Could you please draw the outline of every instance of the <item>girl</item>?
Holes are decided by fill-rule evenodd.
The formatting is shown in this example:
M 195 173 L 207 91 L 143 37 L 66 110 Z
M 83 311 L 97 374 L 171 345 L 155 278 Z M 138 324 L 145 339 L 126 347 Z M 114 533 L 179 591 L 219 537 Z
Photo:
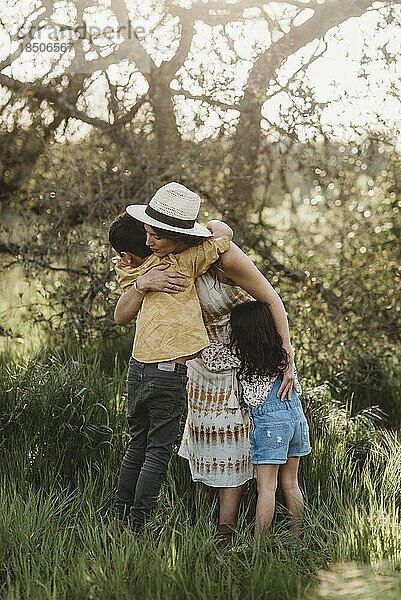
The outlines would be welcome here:
M 229 337 L 226 344 L 214 343 L 202 352 L 202 359 L 209 370 L 214 370 L 233 367 L 237 369 L 237 377 L 241 390 L 243 399 L 248 406 L 251 426 L 249 435 L 251 458 L 251 463 L 256 465 L 258 494 L 256 512 L 255 539 L 270 526 L 274 514 L 278 472 L 294 531 L 299 534 L 303 509 L 303 498 L 298 483 L 299 458 L 311 452 L 308 427 L 298 395 L 293 388 L 290 401 L 281 401 L 277 394 L 282 381 L 282 375 L 288 368 L 289 358 L 276 327 L 270 310 L 263 302 L 253 301 L 238 305 L 231 311 Z M 301 389 L 297 380 L 297 388 Z

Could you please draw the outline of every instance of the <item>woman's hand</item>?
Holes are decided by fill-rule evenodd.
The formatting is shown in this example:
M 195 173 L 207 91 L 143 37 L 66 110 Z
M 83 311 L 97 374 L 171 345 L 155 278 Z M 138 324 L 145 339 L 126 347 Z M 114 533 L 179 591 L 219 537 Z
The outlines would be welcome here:
M 137 288 L 140 293 L 144 293 L 147 291 L 162 291 L 172 293 L 176 293 L 184 291 L 188 285 L 185 280 L 189 279 L 184 275 L 180 273 L 166 270 L 171 266 L 168 264 L 162 264 L 152 268 L 143 275 L 139 276 L 137 280 Z
M 293 387 L 297 393 L 301 390 L 298 387 L 294 369 L 294 354 L 292 348 L 290 350 L 286 349 L 289 359 L 288 366 L 285 372 L 282 373 L 283 380 L 277 393 L 277 397 L 280 397 L 280 400 L 283 401 L 287 398 L 289 402 L 291 399 L 292 391 Z M 281 375 L 277 375 L 271 379 L 274 381 Z
M 114 318 L 117 325 L 125 325 L 133 320 L 140 308 L 144 295 L 148 291 L 162 291 L 174 294 L 185 290 L 188 285 L 186 282 L 187 277 L 179 273 L 166 270 L 171 266 L 168 264 L 163 264 L 154 267 L 144 274 L 138 277 L 136 281 L 137 291 L 133 286 L 124 292 L 118 301 L 114 313 Z

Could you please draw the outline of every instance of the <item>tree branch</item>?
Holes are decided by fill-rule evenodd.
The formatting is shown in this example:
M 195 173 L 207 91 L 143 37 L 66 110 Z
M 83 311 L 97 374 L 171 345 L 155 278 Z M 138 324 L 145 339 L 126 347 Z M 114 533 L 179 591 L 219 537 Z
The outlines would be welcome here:
M 148 67 L 149 64 L 152 68 L 156 68 L 154 61 L 141 44 L 135 34 L 133 39 L 129 39 L 128 34 L 126 34 L 124 42 L 119 47 L 117 51 L 118 52 L 119 60 L 126 59 L 132 60 L 136 65 L 139 71 L 141 71 L 145 78 L 146 78 Z M 113 0 L 111 8 L 116 16 L 121 27 L 123 22 L 130 23 L 129 14 L 124 0 Z M 113 64 L 104 62 L 103 62 L 103 65 Z M 107 61 L 108 57 L 106 57 L 103 61 Z M 104 66 L 100 66 L 99 68 L 104 68 Z M 122 52 L 124 52 L 124 56 L 122 56 Z
M 169 90 L 172 96 L 181 95 L 188 99 L 195 100 L 200 100 L 206 102 L 211 105 L 217 106 L 225 110 L 229 110 L 229 109 L 238 111 L 239 109 L 238 105 L 226 103 L 212 98 L 206 95 L 194 95 L 186 90 L 182 89 L 178 91 L 173 90 Z
M 75 118 L 107 132 L 118 126 L 125 124 L 134 116 L 142 104 L 148 99 L 147 95 L 140 98 L 124 117 L 118 120 L 112 125 L 101 119 L 88 116 L 85 112 L 78 110 L 65 93 L 60 93 L 43 86 L 28 83 L 24 83 L 16 79 L 13 79 L 3 74 L 0 74 L 0 83 L 10 90 L 28 95 L 41 100 L 46 100 L 54 105 L 60 111 L 64 118 Z
M 6 244 L 0 241 L 0 253 L 10 255 L 18 259 L 19 265 L 25 261 L 39 266 L 43 268 L 48 269 L 55 272 L 64 272 L 71 273 L 77 275 L 83 276 L 87 276 L 89 271 L 84 271 L 66 267 L 55 267 L 47 263 L 42 261 L 39 257 L 31 258 L 26 256 L 25 251 L 21 247 L 14 243 L 10 243 Z M 8 263 L 12 265 L 14 263 Z
M 16 50 L 8 56 L 5 60 L 0 63 L 0 72 L 11 65 L 13 61 L 17 59 L 21 54 L 26 41 L 31 39 L 31 35 L 29 30 L 22 38 L 18 38 L 19 44 Z M 48 9 L 53 6 L 53 3 L 48 1 L 42 2 L 42 3 L 45 8 L 46 9 L 44 13 L 41 13 L 31 22 L 30 27 L 31 28 L 41 21 L 46 17 Z M 17 41 L 16 39 L 12 39 L 12 41 Z
M 193 39 L 195 16 L 192 12 L 188 11 L 185 18 L 181 19 L 181 36 L 179 46 L 173 58 L 169 61 L 163 61 L 156 73 L 156 77 L 158 71 L 163 77 L 172 78 L 186 60 Z
M 77 109 L 70 101 L 66 94 L 57 92 L 46 87 L 34 84 L 21 82 L 20 80 L 14 79 L 0 73 L 0 84 L 15 92 L 19 92 L 43 100 L 47 100 L 53 104 L 62 111 L 66 118 L 72 117 L 83 121 L 101 129 L 107 129 L 110 125 L 101 119 L 89 117 L 86 113 Z
M 179 16 L 181 20 L 187 19 L 189 13 L 194 13 L 196 19 L 201 19 L 204 23 L 212 26 L 228 24 L 243 17 L 244 10 L 251 8 L 257 8 L 263 10 L 263 7 L 269 3 L 265 0 L 241 0 L 235 3 L 228 3 L 224 0 L 205 4 L 202 2 L 197 2 L 187 9 L 179 6 L 173 6 L 169 7 L 169 12 L 175 16 Z M 319 6 L 316 1 L 305 3 L 294 0 L 278 0 L 274 3 L 279 3 L 304 9 Z
M 238 169 L 245 169 L 251 173 L 255 169 L 261 137 L 260 121 L 262 117 L 261 109 L 266 97 L 267 83 L 285 59 L 314 39 L 323 37 L 327 31 L 354 16 L 361 16 L 369 6 L 373 4 L 374 0 L 356 0 L 352 2 L 348 0 L 338 0 L 314 7 L 314 16 L 298 27 L 292 27 L 290 31 L 259 55 L 254 63 L 247 80 L 243 97 L 239 105 L 240 117 L 236 130 L 233 151 L 237 159 Z M 245 193 L 247 190 L 236 190 L 236 193 Z
M 133 106 L 124 116 L 117 120 L 115 122 L 113 126 L 110 126 L 110 129 L 120 127 L 125 124 L 129 122 L 135 115 L 143 104 L 149 100 L 148 94 L 145 95 L 139 98 Z

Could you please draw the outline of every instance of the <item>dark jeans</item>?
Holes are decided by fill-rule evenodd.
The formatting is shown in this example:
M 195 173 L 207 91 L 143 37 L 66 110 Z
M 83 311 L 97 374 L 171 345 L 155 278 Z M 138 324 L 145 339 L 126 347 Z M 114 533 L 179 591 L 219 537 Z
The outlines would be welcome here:
M 157 501 L 160 490 L 172 453 L 172 448 L 178 434 L 180 420 L 186 401 L 187 366 L 177 363 L 157 363 L 147 364 L 139 362 L 131 357 L 128 370 L 127 383 L 128 392 L 127 417 L 131 438 L 121 465 L 118 485 L 116 506 L 117 518 L 129 521 L 133 530 L 142 529 Z

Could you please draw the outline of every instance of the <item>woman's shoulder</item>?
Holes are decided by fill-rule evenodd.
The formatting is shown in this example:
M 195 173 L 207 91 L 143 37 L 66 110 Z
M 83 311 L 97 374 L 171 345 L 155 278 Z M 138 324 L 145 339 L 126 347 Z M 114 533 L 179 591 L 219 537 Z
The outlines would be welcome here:
M 232 309 L 238 304 L 248 301 L 252 298 L 238 286 L 229 285 L 219 281 L 209 273 L 205 273 L 195 279 L 196 290 L 198 295 L 204 317 L 207 323 L 212 323 L 217 320 L 219 322 L 224 318 L 227 320 Z

